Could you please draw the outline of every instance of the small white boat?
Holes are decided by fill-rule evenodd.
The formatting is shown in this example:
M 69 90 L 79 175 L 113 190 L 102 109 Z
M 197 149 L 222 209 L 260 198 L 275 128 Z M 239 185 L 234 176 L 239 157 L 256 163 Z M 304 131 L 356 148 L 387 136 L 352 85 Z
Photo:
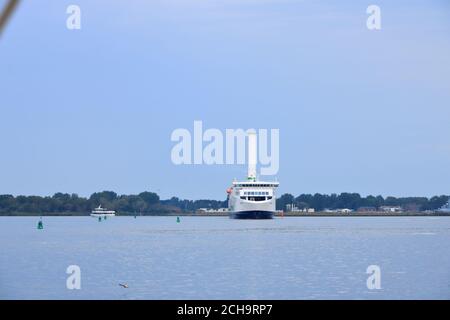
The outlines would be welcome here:
M 90 216 L 95 217 L 110 217 L 115 216 L 115 211 L 113 210 L 107 210 L 106 208 L 102 208 L 100 204 L 99 207 L 98 207 L 91 211 L 91 212 Z

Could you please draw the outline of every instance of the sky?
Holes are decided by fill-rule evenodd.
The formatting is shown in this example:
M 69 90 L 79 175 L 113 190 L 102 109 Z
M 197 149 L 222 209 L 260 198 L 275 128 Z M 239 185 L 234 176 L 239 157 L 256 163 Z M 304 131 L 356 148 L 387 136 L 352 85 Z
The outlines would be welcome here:
M 174 165 L 171 160 L 171 133 L 179 127 L 193 131 L 194 120 L 202 120 L 204 128 L 231 129 L 280 129 L 280 168 L 277 175 L 263 178 L 280 182 L 279 194 L 358 192 L 362 195 L 430 196 L 450 193 L 450 4 L 443 0 L 380 1 L 236 0 L 167 0 L 143 1 L 42 0 L 22 1 L 0 39 L 0 194 L 45 195 L 64 192 L 88 196 L 95 191 L 112 190 L 120 194 L 134 194 L 147 190 L 156 192 L 164 199 L 174 196 L 191 199 L 226 199 L 225 191 L 234 178 L 246 178 L 246 165 Z M 81 8 L 81 30 L 68 30 L 66 8 L 73 3 Z M 381 30 L 368 30 L 366 9 L 373 3 L 381 8 Z

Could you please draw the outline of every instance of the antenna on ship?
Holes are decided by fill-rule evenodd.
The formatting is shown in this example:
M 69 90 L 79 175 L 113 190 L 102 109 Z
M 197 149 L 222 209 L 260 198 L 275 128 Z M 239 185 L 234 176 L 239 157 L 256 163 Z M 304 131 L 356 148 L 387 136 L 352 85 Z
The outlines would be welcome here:
M 247 180 L 254 181 L 256 181 L 256 177 L 257 157 L 257 137 L 256 132 L 254 129 L 250 129 L 247 133 L 248 137 L 248 171 Z

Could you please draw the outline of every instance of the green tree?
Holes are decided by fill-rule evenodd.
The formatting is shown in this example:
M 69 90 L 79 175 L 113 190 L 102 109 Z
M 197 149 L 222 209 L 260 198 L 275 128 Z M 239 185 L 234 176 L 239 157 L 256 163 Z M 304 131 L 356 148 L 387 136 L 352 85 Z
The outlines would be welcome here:
M 149 206 L 159 203 L 159 196 L 155 193 L 145 191 L 147 192 L 143 192 L 138 195 L 139 197 L 140 198 Z

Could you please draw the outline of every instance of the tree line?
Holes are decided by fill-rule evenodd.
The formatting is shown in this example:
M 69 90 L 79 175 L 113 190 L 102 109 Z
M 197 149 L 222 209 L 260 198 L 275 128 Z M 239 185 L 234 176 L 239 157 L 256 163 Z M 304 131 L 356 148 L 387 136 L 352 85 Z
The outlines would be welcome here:
M 95 192 L 88 198 L 78 196 L 77 194 L 57 193 L 52 196 L 24 196 L 0 195 L 0 215 L 27 214 L 34 215 L 38 214 L 43 215 L 47 214 L 62 215 L 88 215 L 92 210 L 100 205 L 105 208 L 114 210 L 119 214 L 135 214 L 150 215 L 189 212 L 194 212 L 201 208 L 216 209 L 227 207 L 227 200 L 188 200 L 175 197 L 165 200 L 161 200 L 157 193 L 145 191 L 136 195 L 119 195 L 112 191 Z M 277 199 L 276 206 L 278 210 L 285 210 L 287 204 L 293 204 L 300 209 L 313 208 L 317 211 L 321 211 L 325 209 L 339 209 L 346 208 L 356 210 L 362 207 L 369 207 L 377 209 L 383 206 L 400 206 L 406 210 L 414 211 L 435 210 L 443 206 L 448 200 L 450 196 L 418 197 L 394 197 L 370 196 L 362 197 L 358 193 L 324 194 L 302 194 L 296 197 L 291 194 L 284 194 Z
M 277 199 L 277 210 L 285 210 L 287 204 L 293 204 L 300 209 L 312 208 L 317 211 L 321 211 L 325 209 L 341 209 L 346 208 L 356 210 L 365 207 L 378 209 L 382 206 L 399 206 L 408 211 L 415 211 L 436 210 L 443 206 L 449 199 L 449 196 L 443 195 L 429 198 L 425 197 L 395 197 L 389 196 L 385 198 L 380 195 L 376 196 L 371 195 L 364 197 L 357 193 L 326 194 L 302 194 L 296 197 L 291 194 L 284 194 Z
M 57 193 L 52 196 L 24 196 L 0 195 L 0 215 L 28 215 L 47 215 L 88 215 L 92 210 L 100 205 L 105 208 L 116 211 L 119 214 L 132 215 L 136 214 L 141 215 L 163 214 L 187 212 L 194 212 L 201 208 L 207 208 L 216 209 L 227 206 L 226 201 L 208 200 L 181 200 L 175 197 L 167 200 L 160 200 L 160 198 L 155 192 L 143 192 L 136 195 L 119 195 L 112 191 L 95 192 L 88 198 L 78 196 L 77 194 Z

